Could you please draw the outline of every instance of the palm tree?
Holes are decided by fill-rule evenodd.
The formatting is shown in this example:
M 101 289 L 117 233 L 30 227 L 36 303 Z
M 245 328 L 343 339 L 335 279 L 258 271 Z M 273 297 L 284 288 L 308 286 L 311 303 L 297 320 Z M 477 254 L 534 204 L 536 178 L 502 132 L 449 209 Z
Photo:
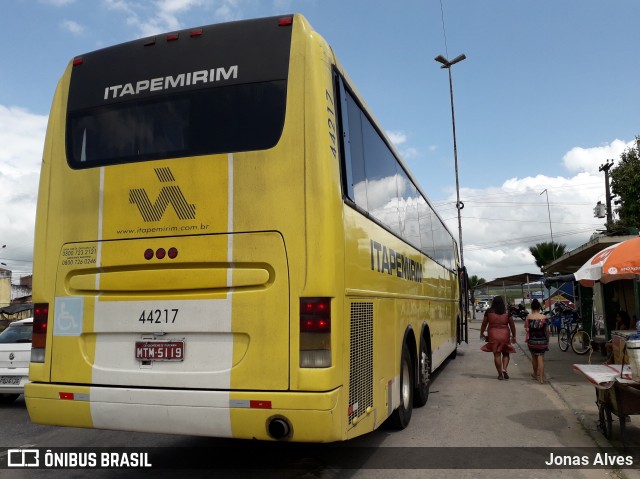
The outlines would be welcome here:
M 475 288 L 487 282 L 484 278 L 478 278 L 477 274 L 472 276 L 471 276 L 469 280 L 469 284 L 471 299 L 470 297 L 472 308 L 475 309 Z
M 535 264 L 541 269 L 555 260 L 564 255 L 567 246 L 565 244 L 557 243 L 544 242 L 542 243 L 538 243 L 534 246 L 529 247 L 529 250 L 535 260 Z

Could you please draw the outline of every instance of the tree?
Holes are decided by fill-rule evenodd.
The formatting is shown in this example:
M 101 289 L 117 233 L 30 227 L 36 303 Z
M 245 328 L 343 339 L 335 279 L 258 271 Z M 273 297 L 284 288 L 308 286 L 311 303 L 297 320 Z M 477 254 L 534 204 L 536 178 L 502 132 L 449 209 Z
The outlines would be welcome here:
M 471 298 L 471 302 L 472 308 L 475 308 L 475 288 L 487 282 L 484 278 L 478 278 L 477 274 L 472 276 L 470 277 L 469 281 L 469 285 Z
M 533 256 L 535 260 L 535 264 L 542 270 L 544 266 L 549 264 L 563 255 L 566 250 L 566 245 L 559 243 L 544 242 L 542 243 L 538 243 L 534 246 L 529 247 L 529 251 Z
M 640 227 L 640 137 L 636 137 L 637 144 L 636 148 L 630 148 L 624 151 L 620 157 L 620 162 L 610 170 L 611 188 L 612 194 L 615 198 L 615 202 L 618 206 L 615 210 L 620 218 L 614 222 L 614 226 L 621 227 Z

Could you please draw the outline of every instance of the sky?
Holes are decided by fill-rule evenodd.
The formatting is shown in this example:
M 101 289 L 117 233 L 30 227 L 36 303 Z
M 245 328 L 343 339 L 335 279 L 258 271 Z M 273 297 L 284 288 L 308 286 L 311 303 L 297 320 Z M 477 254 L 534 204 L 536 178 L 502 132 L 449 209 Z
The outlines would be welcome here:
M 603 219 L 594 218 L 593 209 L 598 201 L 605 203 L 605 178 L 598 168 L 608 160 L 618 161 L 621 153 L 640 135 L 640 64 L 638 60 L 640 4 L 637 0 L 482 0 L 149 0 L 15 0 L 4 2 L 0 25 L 3 36 L 0 57 L 0 263 L 13 271 L 14 281 L 32 271 L 33 234 L 39 172 L 48 114 L 57 82 L 73 56 L 145 36 L 213 23 L 301 12 L 332 47 L 356 87 L 455 236 L 459 235 L 456 207 L 455 170 L 448 75 L 433 58 L 439 55 L 452 59 L 463 53 L 468 58 L 452 67 L 458 165 L 464 258 L 469 273 L 488 280 L 517 273 L 539 273 L 528 247 L 552 239 L 570 250 L 587 242 L 605 224 Z

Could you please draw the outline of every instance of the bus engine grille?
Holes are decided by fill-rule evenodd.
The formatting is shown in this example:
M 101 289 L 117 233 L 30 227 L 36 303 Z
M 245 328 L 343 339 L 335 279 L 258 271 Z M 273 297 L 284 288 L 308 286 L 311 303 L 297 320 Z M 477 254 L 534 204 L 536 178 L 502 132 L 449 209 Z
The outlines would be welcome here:
M 349 402 L 348 415 L 350 424 L 354 424 L 354 419 L 364 414 L 368 407 L 373 407 L 373 303 L 358 302 L 351 305 L 350 352 Z

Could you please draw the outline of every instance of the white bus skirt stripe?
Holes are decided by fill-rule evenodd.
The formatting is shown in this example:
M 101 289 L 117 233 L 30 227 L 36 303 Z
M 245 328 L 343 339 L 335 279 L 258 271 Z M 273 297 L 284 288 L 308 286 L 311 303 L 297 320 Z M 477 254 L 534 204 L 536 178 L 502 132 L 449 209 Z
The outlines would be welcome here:
M 228 392 L 212 391 L 203 392 L 187 391 L 138 390 L 123 388 L 90 388 L 91 414 L 95 428 L 158 433 L 168 433 L 220 437 L 232 437 L 230 413 L 230 396 Z

